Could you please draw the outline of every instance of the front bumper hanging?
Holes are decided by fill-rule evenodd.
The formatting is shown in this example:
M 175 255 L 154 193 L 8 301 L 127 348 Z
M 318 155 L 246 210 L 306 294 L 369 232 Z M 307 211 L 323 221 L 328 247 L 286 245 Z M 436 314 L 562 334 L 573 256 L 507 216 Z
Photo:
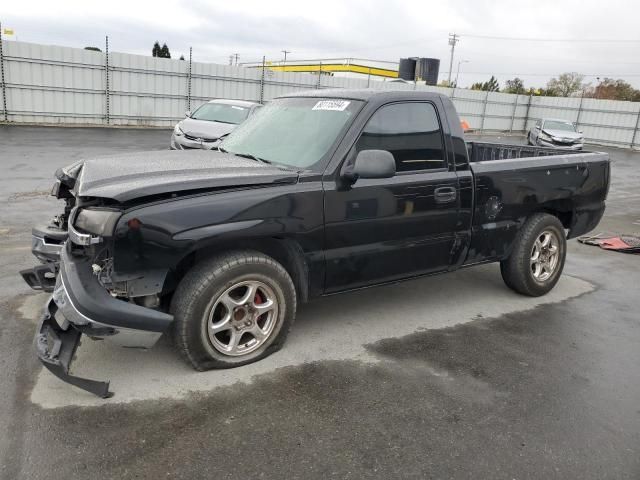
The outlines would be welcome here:
M 120 346 L 132 348 L 151 348 L 168 328 L 173 320 L 172 315 L 115 298 L 101 285 L 91 269 L 91 261 L 85 257 L 74 257 L 64 247 L 61 252 L 56 281 L 52 295 L 47 304 L 36 334 L 37 355 L 46 368 L 62 380 L 103 398 L 113 396 L 109 390 L 109 383 L 76 377 L 69 374 L 69 369 L 82 335 L 94 339 L 103 339 Z
M 36 333 L 35 339 L 37 355 L 44 366 L 53 374 L 63 381 L 103 398 L 111 398 L 114 394 L 109 391 L 109 381 L 105 382 L 77 377 L 69 374 L 69 369 L 81 340 L 82 333 L 76 329 L 67 321 L 63 321 L 62 327 L 58 323 L 55 318 L 58 308 L 52 297 L 48 302 Z M 66 329 L 61 328 L 66 326 Z

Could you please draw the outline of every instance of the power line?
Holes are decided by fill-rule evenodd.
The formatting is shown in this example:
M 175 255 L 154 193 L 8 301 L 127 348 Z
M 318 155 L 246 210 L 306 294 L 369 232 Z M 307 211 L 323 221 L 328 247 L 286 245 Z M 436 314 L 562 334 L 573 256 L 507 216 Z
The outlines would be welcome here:
M 461 34 L 460 37 L 465 37 L 482 39 L 495 40 L 529 41 L 536 42 L 573 42 L 596 43 L 640 43 L 640 39 L 599 39 L 577 38 L 553 38 L 531 37 L 520 37 L 498 36 L 490 35 L 468 34 Z

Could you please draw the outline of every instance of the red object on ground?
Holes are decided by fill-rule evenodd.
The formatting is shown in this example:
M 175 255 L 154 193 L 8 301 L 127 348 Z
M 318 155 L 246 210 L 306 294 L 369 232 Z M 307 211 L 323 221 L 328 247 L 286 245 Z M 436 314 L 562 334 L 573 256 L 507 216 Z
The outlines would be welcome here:
M 640 237 L 632 235 L 609 236 L 605 237 L 599 235 L 593 236 L 587 236 L 578 238 L 578 241 L 585 244 L 596 245 L 603 249 L 623 252 L 626 253 L 640 253 Z

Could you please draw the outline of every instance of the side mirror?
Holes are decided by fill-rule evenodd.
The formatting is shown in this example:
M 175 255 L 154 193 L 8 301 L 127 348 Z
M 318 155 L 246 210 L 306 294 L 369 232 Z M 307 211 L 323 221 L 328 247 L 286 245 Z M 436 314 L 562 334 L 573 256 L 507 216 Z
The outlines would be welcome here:
M 345 175 L 351 182 L 355 182 L 358 178 L 369 179 L 373 179 L 390 178 L 394 176 L 396 172 L 396 166 L 394 157 L 390 152 L 383 150 L 365 150 L 358 153 L 352 170 Z
M 191 115 L 191 111 L 186 111 L 185 113 L 185 117 L 189 118 Z

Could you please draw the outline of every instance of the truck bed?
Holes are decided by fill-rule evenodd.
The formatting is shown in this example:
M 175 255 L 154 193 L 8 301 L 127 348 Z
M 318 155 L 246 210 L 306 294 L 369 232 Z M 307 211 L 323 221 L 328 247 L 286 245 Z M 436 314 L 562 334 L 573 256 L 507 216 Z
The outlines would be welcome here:
M 577 152 L 541 147 L 472 142 L 468 146 L 475 196 L 472 218 L 471 243 L 465 264 L 503 258 L 509 254 L 509 249 L 521 224 L 535 211 L 556 211 L 568 232 L 568 238 L 579 236 L 595 228 L 604 213 L 604 202 L 609 186 L 609 158 L 606 153 L 592 152 Z

